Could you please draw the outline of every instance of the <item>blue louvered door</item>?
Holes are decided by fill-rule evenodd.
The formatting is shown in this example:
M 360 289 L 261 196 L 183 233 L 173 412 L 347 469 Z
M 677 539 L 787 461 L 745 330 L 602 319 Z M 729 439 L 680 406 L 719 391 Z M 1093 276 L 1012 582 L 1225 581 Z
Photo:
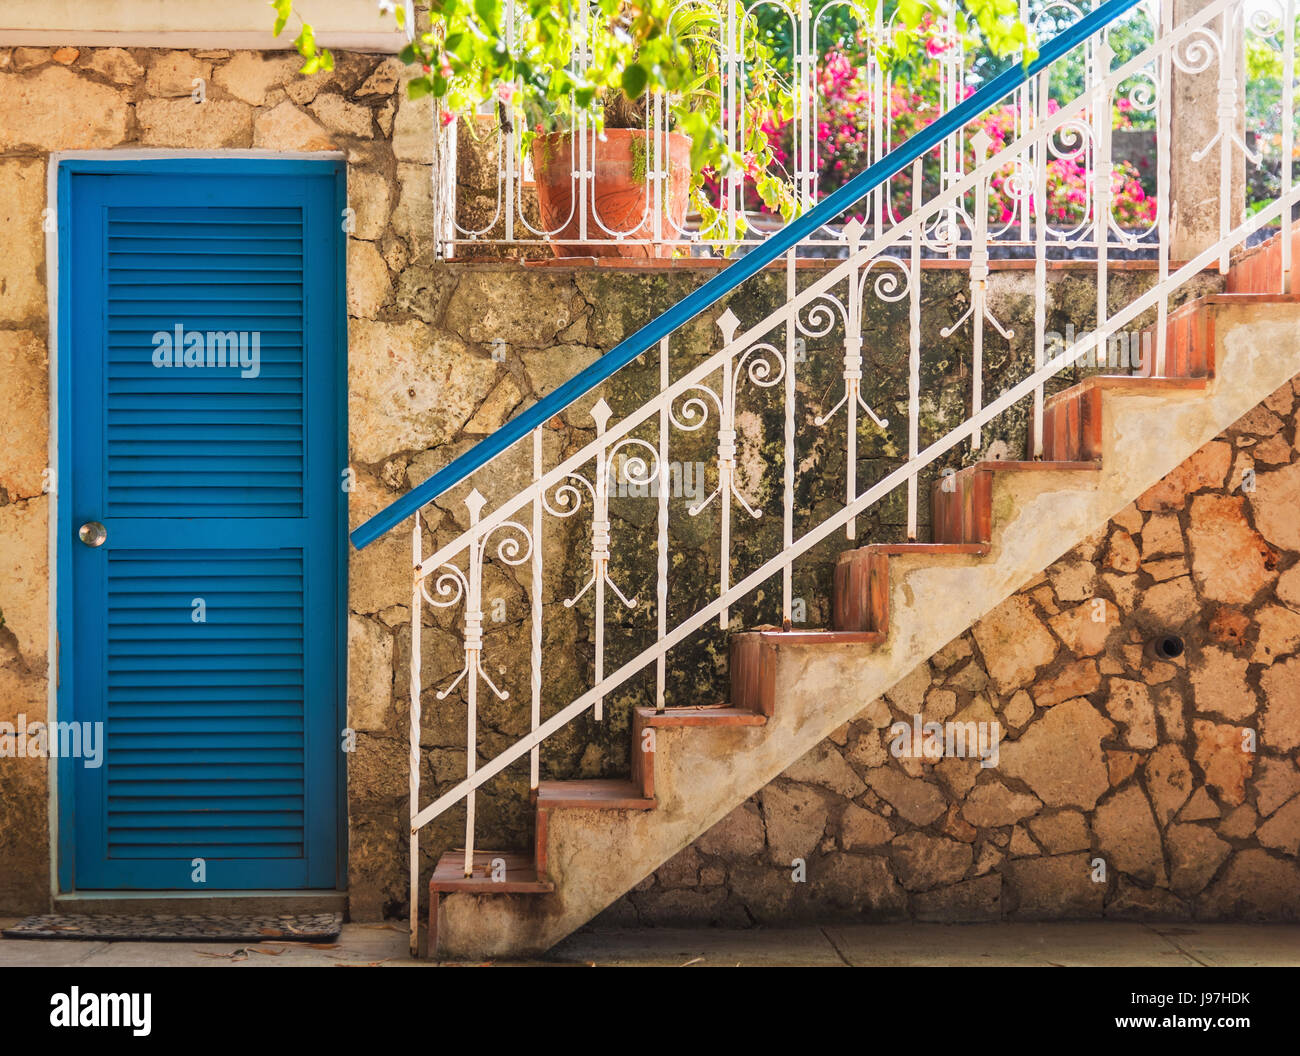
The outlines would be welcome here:
M 106 752 L 98 769 L 69 759 L 60 763 L 61 816 L 76 847 L 61 843 L 61 881 L 65 888 L 203 890 L 332 888 L 339 882 L 339 814 L 342 399 L 340 174 L 334 162 L 246 160 L 88 163 L 61 172 L 61 448 L 67 485 L 60 489 L 60 717 L 104 724 Z M 77 532 L 92 521 L 107 529 L 103 545 L 87 546 Z

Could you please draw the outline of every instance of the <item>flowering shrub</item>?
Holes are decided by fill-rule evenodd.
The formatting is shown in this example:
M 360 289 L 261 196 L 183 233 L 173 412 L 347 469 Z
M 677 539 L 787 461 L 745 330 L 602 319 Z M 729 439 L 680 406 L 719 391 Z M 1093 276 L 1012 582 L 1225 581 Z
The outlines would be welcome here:
M 857 66 L 844 48 L 828 51 L 817 76 L 816 93 L 818 103 L 816 133 L 819 198 L 828 195 L 868 166 L 875 105 L 865 69 Z M 898 146 L 941 115 L 935 88 L 938 79 L 932 64 L 912 80 L 925 88 L 896 83 L 888 91 L 888 148 Z M 1090 177 L 1076 158 L 1050 159 L 1047 168 L 1047 211 L 1049 224 L 1058 229 L 1076 226 L 1090 214 Z M 1122 227 L 1146 227 L 1154 222 L 1157 202 L 1143 191 L 1137 170 L 1128 162 L 1118 162 L 1112 173 L 1111 211 Z M 1012 141 L 1022 125 L 1016 106 L 1004 105 L 990 110 L 967 130 L 982 129 L 990 139 L 989 153 L 995 154 Z M 1017 217 L 1017 204 L 1007 185 L 1014 175 L 1010 167 L 990 180 L 989 222 L 1003 225 Z M 772 156 L 779 165 L 789 165 L 793 151 L 791 122 L 770 116 L 763 129 L 773 144 Z M 911 213 L 911 169 L 896 174 L 889 184 L 889 206 L 895 219 Z M 923 160 L 924 192 L 929 196 L 939 189 L 939 152 L 935 150 Z M 1131 106 L 1128 98 L 1120 98 L 1115 110 L 1115 127 L 1131 127 Z M 947 45 L 933 36 L 925 44 L 929 56 L 940 55 Z M 747 195 L 746 206 L 762 208 L 755 196 Z M 969 169 L 974 160 L 968 137 L 966 164 Z M 1048 105 L 1050 114 L 1060 108 L 1054 99 Z
M 1080 223 L 1086 217 L 1088 196 L 1088 175 L 1075 158 L 1053 159 L 1048 165 L 1047 196 L 1046 206 L 1049 222 L 1058 229 Z M 1126 228 L 1143 228 L 1155 223 L 1156 199 L 1146 195 L 1141 185 L 1137 171 L 1130 163 L 1121 161 L 1112 170 L 1110 208 L 1119 225 Z

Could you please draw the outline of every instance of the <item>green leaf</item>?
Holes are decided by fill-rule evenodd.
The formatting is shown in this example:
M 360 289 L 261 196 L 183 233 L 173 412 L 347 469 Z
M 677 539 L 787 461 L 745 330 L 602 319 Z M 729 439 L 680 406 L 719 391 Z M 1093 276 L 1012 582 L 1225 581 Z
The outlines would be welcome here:
M 277 15 L 273 29 L 273 35 L 278 37 L 286 25 L 292 9 L 292 0 L 271 0 L 271 4 Z
M 498 0 L 474 0 L 474 10 L 484 24 L 484 28 L 496 36 L 499 16 L 499 5 Z
M 310 24 L 304 23 L 300 33 L 293 43 L 301 55 L 308 59 L 316 55 L 314 31 Z
M 927 5 L 921 0 L 899 0 L 897 7 L 897 17 L 903 25 L 909 28 L 914 28 L 919 25 L 927 9 Z
M 276 13 L 276 17 L 273 29 L 273 35 L 278 37 L 286 25 L 291 13 L 292 4 L 292 0 L 271 0 L 271 5 Z
M 644 66 L 638 63 L 627 66 L 623 71 L 621 79 L 621 85 L 624 93 L 631 99 L 635 100 L 644 92 L 648 79 L 648 72 Z

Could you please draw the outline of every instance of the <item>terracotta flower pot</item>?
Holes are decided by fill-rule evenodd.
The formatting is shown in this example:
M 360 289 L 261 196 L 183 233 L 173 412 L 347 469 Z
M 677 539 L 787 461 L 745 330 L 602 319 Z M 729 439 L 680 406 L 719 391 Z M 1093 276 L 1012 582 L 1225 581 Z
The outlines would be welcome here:
M 606 129 L 604 139 L 587 137 L 590 166 L 595 178 L 588 182 L 586 241 L 580 244 L 550 244 L 557 257 L 586 256 L 632 258 L 671 257 L 672 247 L 630 243 L 616 239 L 619 233 L 626 239 L 648 239 L 654 237 L 653 192 L 646 178 L 649 147 L 649 133 L 639 129 Z M 532 158 L 542 226 L 554 241 L 581 238 L 574 159 L 576 142 L 573 133 L 557 132 L 537 136 L 532 143 Z M 690 188 L 690 138 L 677 132 L 666 135 L 669 161 L 663 207 L 661 238 L 672 240 L 683 225 Z

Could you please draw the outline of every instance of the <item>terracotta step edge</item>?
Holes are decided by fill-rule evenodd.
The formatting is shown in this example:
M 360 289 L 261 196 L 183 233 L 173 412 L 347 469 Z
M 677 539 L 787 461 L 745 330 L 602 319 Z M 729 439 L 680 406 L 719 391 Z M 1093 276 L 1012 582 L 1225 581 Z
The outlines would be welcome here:
M 507 852 L 475 850 L 475 860 L 499 857 L 505 860 L 514 859 L 518 869 L 520 860 L 527 860 L 535 879 L 520 881 L 510 881 L 508 869 L 505 882 L 493 882 L 489 876 L 457 877 L 438 877 L 438 871 L 444 864 L 453 865 L 463 861 L 463 852 L 456 850 L 444 852 L 437 862 L 429 884 L 430 894 L 441 894 L 459 892 L 506 894 L 546 894 L 554 891 L 554 883 L 544 877 L 544 870 L 539 867 L 535 859 L 529 859 L 521 852 Z
M 912 542 L 910 543 L 889 543 L 867 544 L 856 549 L 843 551 L 840 556 L 839 561 L 851 559 L 854 554 L 868 552 L 890 556 L 905 556 L 931 554 L 935 556 L 956 556 L 965 555 L 986 556 L 990 551 L 991 547 L 990 543 L 930 543 Z
M 1071 398 L 1093 389 L 1114 389 L 1125 388 L 1173 391 L 1193 391 L 1206 388 L 1213 379 L 1210 374 L 1204 376 L 1192 377 L 1157 377 L 1141 375 L 1093 375 L 1060 392 L 1047 397 L 1044 402 L 1044 412 Z
M 618 782 L 627 786 L 627 791 L 632 794 L 607 798 L 586 798 L 579 795 L 565 795 L 556 791 L 547 795 L 545 786 L 561 783 L 584 784 L 580 778 L 570 782 L 554 782 L 542 781 L 532 795 L 537 812 L 561 809 L 615 810 L 648 810 L 658 808 L 657 799 L 646 797 L 639 792 L 634 781 L 630 779 Z M 595 783 L 600 779 L 590 782 Z
M 729 707 L 725 709 L 707 709 L 687 707 L 666 708 L 661 712 L 649 707 L 635 709 L 643 727 L 673 728 L 690 727 L 737 727 L 766 725 L 767 717 L 748 709 L 737 707 Z

